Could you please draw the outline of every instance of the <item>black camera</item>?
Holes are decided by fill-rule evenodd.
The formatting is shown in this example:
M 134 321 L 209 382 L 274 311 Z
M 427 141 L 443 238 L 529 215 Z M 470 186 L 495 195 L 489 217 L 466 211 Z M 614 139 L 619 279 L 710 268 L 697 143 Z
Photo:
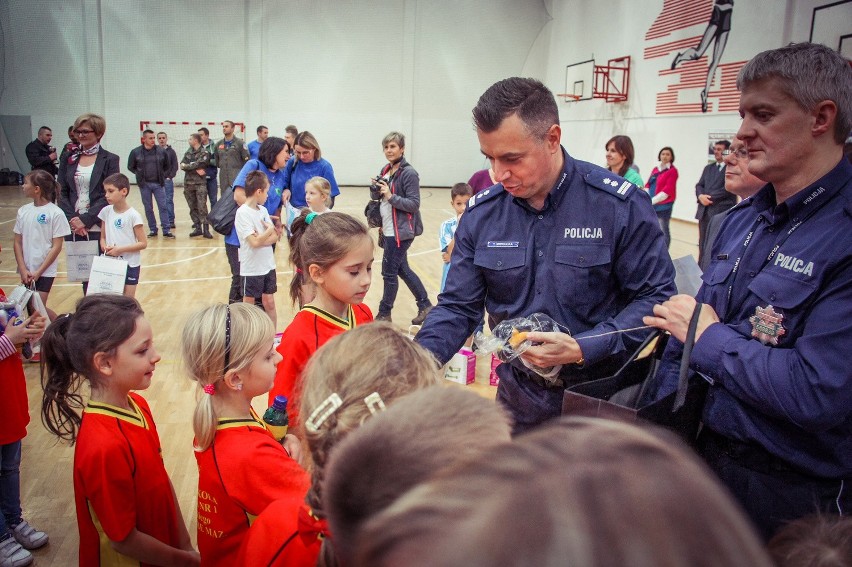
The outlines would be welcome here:
M 374 178 L 373 182 L 369 187 L 371 199 L 376 200 L 381 200 L 381 186 L 377 185 L 381 181 L 387 182 L 387 179 L 382 176 L 378 176 Z

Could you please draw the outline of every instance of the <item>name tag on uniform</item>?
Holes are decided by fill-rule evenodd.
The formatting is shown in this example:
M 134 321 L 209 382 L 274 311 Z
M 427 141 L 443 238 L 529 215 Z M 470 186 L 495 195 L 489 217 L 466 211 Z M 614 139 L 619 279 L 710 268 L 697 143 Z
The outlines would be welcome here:
M 487 241 L 487 248 L 519 248 L 519 242 L 517 241 Z

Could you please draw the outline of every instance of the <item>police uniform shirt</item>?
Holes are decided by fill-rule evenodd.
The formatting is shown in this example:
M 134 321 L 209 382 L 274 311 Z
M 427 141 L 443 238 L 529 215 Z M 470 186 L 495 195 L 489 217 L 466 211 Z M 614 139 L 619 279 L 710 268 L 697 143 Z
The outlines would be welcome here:
M 485 307 L 493 325 L 503 320 L 543 311 L 578 338 L 642 326 L 642 317 L 652 312 L 652 306 L 675 294 L 674 270 L 655 214 L 646 193 L 624 179 L 600 167 L 571 158 L 563 148 L 564 168 L 540 212 L 505 191 L 499 183 L 472 196 L 458 226 L 446 288 L 415 339 L 445 364 L 478 324 Z M 599 336 L 580 341 L 586 369 L 616 354 L 625 355 L 641 342 L 648 330 Z
M 852 333 L 852 181 L 852 166 L 844 159 L 830 173 L 777 206 L 772 184 L 730 210 L 713 249 L 713 257 L 697 299 L 714 307 L 722 322 L 706 328 L 692 352 L 691 367 L 713 380 L 704 413 L 704 425 L 732 440 L 755 444 L 806 474 L 829 479 L 849 478 L 852 473 L 852 375 L 848 362 Z M 679 359 L 681 344 L 670 340 L 664 363 L 668 385 L 678 380 L 670 359 Z

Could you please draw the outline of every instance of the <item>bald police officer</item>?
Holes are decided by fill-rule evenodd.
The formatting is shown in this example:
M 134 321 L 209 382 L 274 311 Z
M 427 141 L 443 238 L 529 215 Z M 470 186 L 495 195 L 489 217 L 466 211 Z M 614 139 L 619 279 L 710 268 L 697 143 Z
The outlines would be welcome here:
M 482 153 L 491 161 L 498 184 L 473 196 L 459 225 L 445 290 L 415 339 L 445 364 L 475 328 L 486 308 L 492 327 L 502 320 L 544 312 L 572 333 L 530 333 L 529 339 L 543 344 L 528 349 L 522 357 L 528 362 L 543 367 L 563 365 L 556 381 L 545 381 L 517 360 L 500 366 L 497 399 L 512 412 L 517 433 L 530 428 L 560 414 L 564 386 L 611 374 L 647 335 L 641 319 L 658 303 L 674 294 L 674 269 L 648 195 L 624 179 L 600 167 L 573 159 L 562 147 L 558 111 L 554 96 L 541 82 L 531 79 L 511 78 L 495 83 L 481 96 L 473 112 Z

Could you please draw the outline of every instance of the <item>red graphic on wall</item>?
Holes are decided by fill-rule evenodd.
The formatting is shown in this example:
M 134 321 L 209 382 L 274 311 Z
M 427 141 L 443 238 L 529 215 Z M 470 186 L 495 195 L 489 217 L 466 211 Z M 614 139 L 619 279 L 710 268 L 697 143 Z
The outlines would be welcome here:
M 656 93 L 656 114 L 696 113 L 738 111 L 739 94 L 736 88 L 736 76 L 746 61 L 721 63 L 730 32 L 733 18 L 734 0 L 664 0 L 662 10 L 646 34 L 645 60 L 659 59 L 661 66 L 658 76 L 672 79 L 665 91 Z M 707 23 L 703 34 L 679 39 L 670 39 L 679 32 L 703 23 Z M 668 39 L 660 44 L 652 40 Z

